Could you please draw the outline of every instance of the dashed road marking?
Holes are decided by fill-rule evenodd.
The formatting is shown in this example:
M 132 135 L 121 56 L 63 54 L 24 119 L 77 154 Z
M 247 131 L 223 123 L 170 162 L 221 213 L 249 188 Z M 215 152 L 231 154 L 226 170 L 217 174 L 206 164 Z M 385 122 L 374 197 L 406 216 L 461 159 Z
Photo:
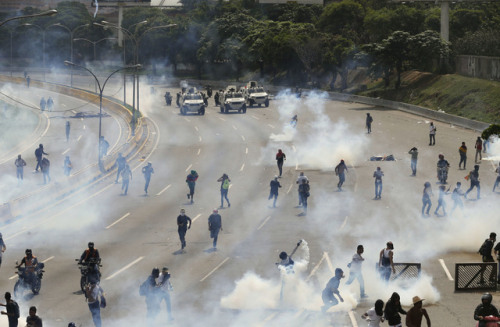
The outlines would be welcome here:
M 443 259 L 439 259 L 439 261 L 446 274 L 448 279 L 451 281 L 453 281 L 454 280 L 450 273 L 450 272 L 446 266 L 444 261 Z
M 246 147 L 245 152 L 245 154 L 248 154 L 248 147 Z
M 204 277 L 199 281 L 202 282 L 206 279 L 218 269 L 226 262 L 229 260 L 229 257 L 227 257 L 218 265 Z
M 270 126 L 268 127 L 275 128 L 273 125 L 269 124 L 267 125 Z
M 106 229 L 108 229 L 116 224 L 130 215 L 129 211 L 128 213 L 127 213 L 117 220 L 111 224 L 106 227 Z
M 358 325 L 356 319 L 354 315 L 353 310 L 350 310 L 348 313 L 349 317 L 351 321 L 352 326 L 354 327 L 358 327 Z
M 201 151 L 201 148 L 199 148 L 197 154 L 198 155 L 200 155 Z
M 310 280 L 310 278 L 314 275 L 321 265 L 322 263 L 325 259 L 328 253 L 324 252 L 322 258 L 320 260 L 312 270 L 308 277 L 306 278 L 306 282 Z
M 268 222 L 268 221 L 271 217 L 272 216 L 267 216 L 260 226 L 256 229 L 259 230 Z
M 82 137 L 82 135 L 81 135 L 77 138 L 77 142 L 78 140 L 79 142 Z
M 71 150 L 70 149 L 69 147 L 68 149 L 66 149 L 63 153 L 62 151 L 62 155 L 64 155 Z
M 219 120 L 226 121 L 224 118 L 220 117 L 217 118 L 221 119 Z
M 232 128 L 235 130 L 237 130 L 237 127 L 234 125 L 232 125 Z
M 296 148 L 293 144 L 292 147 L 292 148 L 294 152 L 296 152 Z
M 293 184 L 290 184 L 290 185 L 286 193 L 287 194 L 290 192 L 293 186 Z
M 187 122 L 191 122 L 190 121 L 188 118 L 184 117 L 184 118 Z
M 171 184 L 168 185 L 158 193 L 156 195 L 158 196 L 165 192 L 167 189 L 171 187 Z
M 186 172 L 190 170 L 192 166 L 192 164 L 191 164 L 186 168 L 185 172 L 186 170 Z
M 340 228 L 341 229 L 343 229 L 345 226 L 347 222 L 348 218 L 348 216 L 345 216 L 345 218 Z
M 251 117 L 257 120 L 261 120 L 259 118 L 253 115 L 251 115 Z
M 142 256 L 138 258 L 124 267 L 114 273 L 105 279 L 105 280 L 109 280 L 115 277 L 119 274 L 131 267 L 135 264 L 141 261 L 144 257 Z
M 192 222 L 196 221 L 201 215 L 202 214 L 198 214 L 197 216 L 192 219 Z
M 244 136 L 242 134 L 241 136 L 242 140 L 245 141 L 246 140 Z
M 195 130 L 198 131 L 199 131 L 198 127 L 196 126 L 194 126 Z
M 200 135 L 199 137 L 199 142 L 203 141 L 202 140 L 202 137 Z
M 243 163 L 240 169 L 240 172 L 243 171 L 244 167 L 245 167 L 245 163 Z

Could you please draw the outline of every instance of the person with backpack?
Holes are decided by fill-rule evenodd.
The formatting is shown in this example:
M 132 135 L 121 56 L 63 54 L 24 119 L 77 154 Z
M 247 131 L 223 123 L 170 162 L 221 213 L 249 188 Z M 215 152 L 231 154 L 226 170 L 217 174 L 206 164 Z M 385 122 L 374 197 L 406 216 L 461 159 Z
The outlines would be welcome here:
M 145 296 L 146 305 L 147 309 L 147 318 L 148 326 L 153 326 L 160 309 L 160 290 L 156 281 L 160 274 L 159 268 L 156 267 L 152 269 L 152 272 L 144 282 L 140 285 L 139 293 L 141 296 Z
M 161 305 L 162 300 L 165 300 L 167 312 L 168 321 L 173 321 L 174 319 L 171 312 L 171 305 L 170 292 L 174 291 L 173 290 L 173 287 L 170 280 L 171 276 L 167 267 L 163 267 L 161 272 L 158 278 L 158 285 L 160 290 L 159 295 L 160 293 L 159 305 Z
M 373 121 L 373 119 L 371 115 L 369 114 L 371 113 L 367 113 L 366 122 L 367 133 L 370 134 L 371 132 L 371 125 Z
M 18 320 L 20 316 L 19 305 L 11 298 L 11 294 L 10 292 L 6 292 L 4 296 L 5 297 L 6 303 L 4 304 L 0 303 L 0 306 L 2 306 L 6 307 L 6 311 L 1 311 L 2 316 L 3 315 L 8 315 L 9 327 L 17 327 L 18 325 Z
M 106 303 L 103 290 L 100 286 L 97 281 L 91 280 L 85 287 L 85 294 L 87 303 L 90 311 L 92 315 L 92 317 L 95 327 L 101 327 L 102 325 L 100 311 L 101 308 L 105 308 Z
M 228 206 L 229 207 L 230 207 L 230 203 L 228 199 L 228 194 L 229 186 L 231 181 L 228 176 L 228 175 L 224 173 L 217 181 L 217 182 L 221 182 L 220 192 L 221 194 L 221 204 L 220 209 L 224 208 L 223 203 L 224 198 L 226 199 Z
M 183 251 L 186 246 L 185 236 L 186 234 L 188 229 L 190 229 L 192 221 L 190 217 L 188 217 L 185 213 L 185 209 L 180 209 L 180 214 L 177 218 L 178 232 L 180 238 L 181 244 L 181 251 L 182 249 Z
M 39 146 L 35 151 L 35 155 L 37 163 L 37 165 L 35 171 L 38 172 L 38 171 L 39 166 L 41 169 L 41 164 L 43 156 L 44 155 L 48 155 L 48 153 L 45 153 L 44 150 L 43 144 L 39 144 Z
M 301 197 L 301 201 L 303 209 L 303 212 L 299 215 L 305 216 L 307 213 L 308 205 L 307 201 L 309 196 L 310 196 L 310 188 L 309 181 L 304 179 L 302 180 L 302 184 L 299 185 L 299 193 Z
M 464 196 L 467 200 L 467 196 L 470 191 L 475 187 L 477 188 L 477 198 L 479 201 L 480 197 L 480 190 L 479 171 L 479 165 L 475 165 L 473 171 L 470 171 L 469 175 L 466 178 L 470 179 L 471 185 L 470 183 L 470 188 L 465 192 Z
M 393 252 L 394 248 L 393 243 L 390 241 L 386 243 L 386 248 L 381 250 L 380 252 L 379 259 L 379 266 L 381 277 L 387 282 L 389 282 L 391 274 L 391 270 L 394 275 L 396 272 L 394 267 L 393 258 Z

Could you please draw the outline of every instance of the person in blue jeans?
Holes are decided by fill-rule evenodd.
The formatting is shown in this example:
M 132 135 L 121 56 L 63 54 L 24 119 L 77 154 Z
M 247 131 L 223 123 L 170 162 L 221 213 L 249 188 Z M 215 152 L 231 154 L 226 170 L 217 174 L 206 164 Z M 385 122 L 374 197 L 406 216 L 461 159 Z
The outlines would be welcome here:
M 384 175 L 384 173 L 382 172 L 380 167 L 377 167 L 377 169 L 374 173 L 373 176 L 375 179 L 375 199 L 380 199 L 383 186 L 382 182 L 382 178 Z
M 342 191 L 342 186 L 345 181 L 345 174 L 348 170 L 344 160 L 341 160 L 339 164 L 335 167 L 335 174 L 339 177 L 339 181 L 337 185 L 339 191 Z
M 218 209 L 214 209 L 212 214 L 209 216 L 208 221 L 208 228 L 210 232 L 210 236 L 213 240 L 213 249 L 216 250 L 218 237 L 219 232 L 223 230 L 222 228 L 222 224 L 221 217 L 218 213 Z
M 224 208 L 223 204 L 224 202 L 224 198 L 226 199 L 228 206 L 229 207 L 230 207 L 230 203 L 228 199 L 228 194 L 229 184 L 231 181 L 228 176 L 228 175 L 224 173 L 217 181 L 217 182 L 221 182 L 220 192 L 221 194 L 221 204 L 220 208 Z
M 278 196 L 279 188 L 281 188 L 281 185 L 278 180 L 278 176 L 274 176 L 276 177 L 270 182 L 270 194 L 268 198 L 268 200 L 274 198 L 273 204 L 273 208 L 277 207 L 276 206 L 276 201 Z
M 362 264 L 365 259 L 362 256 L 364 249 L 363 245 L 358 245 L 356 253 L 353 255 L 352 260 L 348 265 L 350 270 L 349 278 L 345 285 L 349 285 L 356 279 L 358 280 L 360 287 L 360 297 L 363 298 L 368 297 L 365 293 L 364 284 L 364 280 L 362 274 L 361 268 Z
M 422 217 L 424 217 L 426 215 L 429 216 L 429 212 L 432 205 L 431 201 L 430 196 L 433 195 L 430 182 L 426 182 L 424 185 L 423 195 L 422 200 L 423 204 L 422 209 Z M 425 211 L 425 215 L 424 214 Z
M 148 188 L 150 183 L 151 177 L 151 176 L 154 172 L 151 161 L 150 163 L 149 161 L 146 167 L 145 165 L 142 169 L 142 173 L 144 174 L 145 181 L 145 185 L 144 189 L 146 196 L 148 193 Z

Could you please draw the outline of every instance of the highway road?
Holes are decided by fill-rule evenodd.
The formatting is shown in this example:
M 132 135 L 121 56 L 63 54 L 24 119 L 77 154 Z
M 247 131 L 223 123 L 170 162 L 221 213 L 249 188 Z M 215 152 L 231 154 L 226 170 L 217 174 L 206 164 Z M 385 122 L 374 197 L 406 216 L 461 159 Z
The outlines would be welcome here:
M 449 182 L 462 181 L 464 190 L 468 187 L 464 177 L 473 164 L 473 145 L 477 132 L 437 122 L 436 146 L 428 146 L 428 121 L 424 118 L 392 110 L 326 100 L 320 93 L 299 100 L 286 96 L 272 101 L 269 108 L 251 108 L 244 114 L 221 114 L 212 100 L 205 116 L 180 116 L 178 108 L 165 106 L 163 98 L 164 87 L 154 94 L 142 92 L 141 107 L 152 130 L 147 145 L 129 161 L 134 173 L 128 196 L 121 195 L 120 184 L 114 184 L 114 173 L 98 181 L 92 186 L 34 216 L 23 217 L 1 228 L 7 247 L 0 272 L 1 291 L 12 291 L 15 281 L 13 265 L 29 247 L 39 259 L 47 263 L 40 295 L 19 298 L 22 316 L 26 316 L 30 305 L 36 305 L 47 326 L 64 326 L 70 321 L 92 327 L 90 312 L 79 289 L 79 271 L 74 261 L 86 247 L 87 241 L 94 241 L 103 259 L 101 285 L 107 294 L 108 308 L 101 310 L 105 326 L 145 326 L 146 306 L 137 289 L 155 267 L 167 266 L 172 274 L 174 326 L 269 326 L 279 324 L 294 326 L 364 326 L 360 316 L 379 298 L 386 301 L 394 290 L 400 293 L 404 307 L 409 308 L 413 295 L 422 297 L 435 326 L 469 326 L 473 324 L 472 314 L 481 294 L 453 293 L 454 285 L 443 266 L 453 275 L 455 262 L 476 262 L 480 259 L 475 253 L 483 241 L 498 224 L 498 194 L 491 193 L 497 161 L 483 160 L 480 165 L 481 200 L 475 201 L 475 190 L 471 193 L 463 211 L 457 210 L 453 216 L 421 218 L 420 212 L 423 183 L 430 180 L 434 192 L 432 213 L 437 203 L 436 165 L 438 153 L 443 153 L 451 164 Z M 359 288 L 356 281 L 348 287 L 341 282 L 340 291 L 346 302 L 321 315 L 321 291 L 338 266 L 348 275 L 347 265 L 358 244 L 364 244 L 366 261 L 363 265 L 368 299 L 359 302 Z M 389 240 L 395 244 L 395 262 L 422 263 L 422 278 L 416 283 L 386 285 L 379 281 L 373 268 L 381 250 Z M 232 207 L 219 210 L 224 224 L 217 251 L 212 251 L 206 220 L 213 209 L 221 205 L 218 178 L 226 172 L 231 180 L 229 195 Z M 300 239 L 306 240 L 295 256 L 296 274 L 287 278 L 283 303 L 278 302 L 281 285 L 280 273 L 275 264 L 281 251 L 290 252 Z M 287 155 L 276 209 L 268 199 L 269 183 L 277 173 L 275 153 L 281 148 Z M 303 170 L 311 185 L 308 215 L 303 217 L 298 205 L 296 178 Z M 187 250 L 181 254 L 175 219 L 182 207 L 193 220 L 192 228 L 187 232 Z M 334 166 L 343 158 L 349 167 L 343 193 L 337 191 Z M 379 165 L 385 173 L 382 200 L 374 200 L 373 172 Z M 199 174 L 193 205 L 187 199 L 185 177 L 194 168 Z M 141 169 L 149 160 L 155 169 L 148 196 L 144 195 Z M 458 148 L 463 140 L 469 147 L 468 171 L 458 170 Z M 418 176 L 411 177 L 408 150 L 415 145 L 419 149 Z M 107 124 L 103 133 L 113 140 L 119 136 L 121 125 Z M 370 156 L 394 154 L 396 161 L 372 162 Z M 367 134 L 364 125 L 367 111 L 373 115 L 372 134 Z M 158 325 L 168 324 L 163 303 Z M 289 121 L 294 114 L 298 114 L 297 129 L 290 128 Z M 6 325 L 6 319 L 0 319 L 0 326 Z M 448 211 L 452 200 L 448 195 Z M 64 151 L 60 144 L 57 153 Z

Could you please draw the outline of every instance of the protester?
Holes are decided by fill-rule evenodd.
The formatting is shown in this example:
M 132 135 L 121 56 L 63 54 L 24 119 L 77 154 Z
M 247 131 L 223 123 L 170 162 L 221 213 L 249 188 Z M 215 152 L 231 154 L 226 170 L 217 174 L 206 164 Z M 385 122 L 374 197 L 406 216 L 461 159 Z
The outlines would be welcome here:
M 336 295 L 341 302 L 345 302 L 340 293 L 338 289 L 340 284 L 340 280 L 345 277 L 341 268 L 335 268 L 335 276 L 330 279 L 325 288 L 322 292 L 322 299 L 324 304 L 321 308 L 322 312 L 326 312 L 329 308 L 338 304 L 339 303 L 337 299 L 334 295 Z
M 145 184 L 144 189 L 146 196 L 148 193 L 148 188 L 150 183 L 151 177 L 151 176 L 154 172 L 154 170 L 151 162 L 148 162 L 148 164 L 142 168 L 142 172 L 144 176 L 145 180 Z
M 278 178 L 280 177 L 276 176 L 275 177 L 270 183 L 270 194 L 268 198 L 268 200 L 270 200 L 274 198 L 273 203 L 273 208 L 277 207 L 276 206 L 276 201 L 278 197 L 279 188 L 281 188 L 281 185 L 278 180 Z
M 6 304 L 0 303 L 0 306 L 2 306 L 6 307 L 6 311 L 1 311 L 2 316 L 3 315 L 7 315 L 8 319 L 9 327 L 17 327 L 18 325 L 18 320 L 20 316 L 20 314 L 19 305 L 11 298 L 11 294 L 10 292 L 6 292 L 4 296 L 6 301 Z
M 393 244 L 390 240 L 386 245 L 386 248 L 385 248 L 380 251 L 379 260 L 379 266 L 380 272 L 382 279 L 386 281 L 387 283 L 390 279 L 391 273 L 391 270 L 394 275 L 396 272 L 394 267 L 393 256 L 393 252 L 394 248 Z
M 417 169 L 418 153 L 418 149 L 415 147 L 414 147 L 408 152 L 411 156 L 411 162 L 412 176 L 416 176 Z
M 29 315 L 26 319 L 26 323 L 27 323 L 26 327 L 43 327 L 42 319 L 38 316 L 36 315 L 37 311 L 37 309 L 35 306 L 31 306 L 29 310 Z
M 463 162 L 463 167 L 464 171 L 466 169 L 467 153 L 467 148 L 464 141 L 462 144 L 459 148 L 460 161 L 459 164 L 459 169 L 461 169 L 461 166 Z
M 380 299 L 378 299 L 375 303 L 375 305 L 361 316 L 361 318 L 368 321 L 368 327 L 380 327 L 380 323 L 384 322 L 383 314 L 385 313 L 383 312 L 384 302 Z
M 356 253 L 353 255 L 352 260 L 348 265 L 350 269 L 350 273 L 349 278 L 346 283 L 346 285 L 350 285 L 356 278 L 358 280 L 360 287 L 360 298 L 366 298 L 367 296 L 365 293 L 364 285 L 364 281 L 361 269 L 363 261 L 366 260 L 362 256 L 364 249 L 363 245 L 358 245 Z
M 171 304 L 170 292 L 174 291 L 171 282 L 171 275 L 167 267 L 163 267 L 158 279 L 157 283 L 160 290 L 159 295 L 160 293 L 160 298 L 159 302 L 160 306 L 163 300 L 165 300 L 167 312 L 167 317 L 168 321 L 173 321 L 174 319 L 172 315 Z
M 277 164 L 279 171 L 279 178 L 283 177 L 282 176 L 282 169 L 284 161 L 285 159 L 286 161 L 286 157 L 285 153 L 283 153 L 281 149 L 279 149 L 277 155 L 276 153 L 276 158 Z
M 214 209 L 212 214 L 209 216 L 208 221 L 208 229 L 210 232 L 210 236 L 213 240 L 213 251 L 217 250 L 217 244 L 218 236 L 219 232 L 223 230 L 222 228 L 222 224 L 221 217 L 218 213 L 218 209 Z
M 402 309 L 400 302 L 400 297 L 398 293 L 394 292 L 391 297 L 386 303 L 384 311 L 384 315 L 390 327 L 402 327 L 400 313 L 405 315 L 408 313 Z
M 435 145 L 435 137 L 437 129 L 433 123 L 434 122 L 430 122 L 429 131 L 429 138 L 430 140 L 429 145 Z
M 425 317 L 427 325 L 427 327 L 431 327 L 431 322 L 428 314 L 426 310 L 427 309 L 422 308 L 422 303 L 424 299 L 419 298 L 418 296 L 414 296 L 412 300 L 413 304 L 413 307 L 409 310 L 408 311 L 406 317 L 406 326 L 409 327 L 421 327 L 422 319 L 424 317 Z
M 224 173 L 224 174 L 216 181 L 221 183 L 220 189 L 221 199 L 221 204 L 220 209 L 224 208 L 223 204 L 224 202 L 224 198 L 226 199 L 228 207 L 230 207 L 230 203 L 228 198 L 228 194 L 229 186 L 231 181 L 228 176 L 228 175 Z
M 481 303 L 476 308 L 474 312 L 474 320 L 478 321 L 478 327 L 487 327 L 487 321 L 488 323 L 487 317 L 492 316 L 500 319 L 500 315 L 498 310 L 492 303 L 492 295 L 489 293 L 484 293 L 481 298 Z
M 339 164 L 335 167 L 335 175 L 339 177 L 339 181 L 337 185 L 339 191 L 342 191 L 342 186 L 345 181 L 345 173 L 349 172 L 348 171 L 347 167 L 344 161 L 345 160 L 341 160 Z
M 190 229 L 192 221 L 190 217 L 188 217 L 185 213 L 185 209 L 180 209 L 180 214 L 177 218 L 178 232 L 181 243 L 181 251 L 182 249 L 183 251 L 186 246 L 185 236 L 187 232 L 188 229 Z

